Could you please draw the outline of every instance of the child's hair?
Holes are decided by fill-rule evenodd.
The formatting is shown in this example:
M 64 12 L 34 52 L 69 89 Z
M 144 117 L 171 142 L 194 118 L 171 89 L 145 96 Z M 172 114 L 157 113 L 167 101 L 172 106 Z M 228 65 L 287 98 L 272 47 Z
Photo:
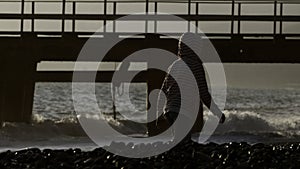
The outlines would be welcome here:
M 187 59 L 191 60 L 189 59 L 200 61 L 202 64 L 202 62 L 198 56 L 190 47 L 193 47 L 193 49 L 200 49 L 200 44 L 199 37 L 197 34 L 188 32 L 186 33 L 185 33 L 180 37 L 178 45 L 178 57 L 184 60 Z

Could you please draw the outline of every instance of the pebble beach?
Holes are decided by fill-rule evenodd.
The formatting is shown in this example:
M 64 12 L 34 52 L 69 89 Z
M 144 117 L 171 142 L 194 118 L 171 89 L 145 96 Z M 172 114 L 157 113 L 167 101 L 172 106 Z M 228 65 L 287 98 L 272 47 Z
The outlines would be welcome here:
M 188 139 L 185 139 L 169 151 L 159 155 L 146 158 L 128 158 L 112 154 L 102 148 L 97 148 L 91 151 L 83 151 L 80 149 L 44 149 L 32 148 L 16 151 L 5 151 L 0 154 L 0 168 L 13 169 L 22 169 L 26 168 L 35 169 L 56 169 L 60 168 L 67 169 L 76 168 L 80 169 L 113 168 L 118 168 L 122 169 L 131 168 L 149 168 L 166 169 L 170 168 L 179 169 L 212 168 L 223 169 L 271 168 L 294 169 L 300 168 L 300 143 L 279 143 L 269 144 L 257 143 L 251 145 L 245 142 L 232 142 L 221 144 L 212 143 L 204 144 L 199 144 Z M 129 142 L 128 148 L 138 149 L 141 146 L 148 147 L 150 152 L 154 145 L 146 144 L 132 146 Z M 161 141 L 154 144 L 164 144 Z M 125 144 L 123 143 L 111 143 L 114 144 Z

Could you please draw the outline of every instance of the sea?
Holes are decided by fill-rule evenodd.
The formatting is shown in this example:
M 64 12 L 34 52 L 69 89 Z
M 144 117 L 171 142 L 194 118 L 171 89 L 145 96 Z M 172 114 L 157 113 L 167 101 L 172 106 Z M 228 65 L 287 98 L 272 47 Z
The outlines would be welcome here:
M 213 142 L 221 144 L 227 142 L 247 142 L 251 144 L 264 143 L 300 142 L 300 88 L 260 89 L 234 88 L 228 87 L 225 107 L 223 111 L 226 116 L 226 120 L 224 124 L 219 125 L 213 134 L 206 142 Z M 33 108 L 33 120 L 29 123 L 13 123 L 5 122 L 0 129 L 0 151 L 16 150 L 33 147 L 62 149 L 67 148 L 80 148 L 84 150 L 90 150 L 100 146 L 92 141 L 82 128 L 77 118 L 78 114 L 74 109 L 72 97 L 72 83 L 36 83 Z M 133 137 L 147 137 L 147 129 L 145 125 L 127 122 L 131 120 L 144 122 L 147 118 L 146 84 L 142 83 L 131 84 L 129 89 L 131 104 L 123 100 L 112 99 L 111 83 L 95 83 L 95 93 L 100 111 L 99 116 L 95 117 L 106 121 Z M 90 98 L 81 99 L 81 106 L 88 112 L 93 111 L 89 106 Z M 116 110 L 126 116 L 126 119 L 118 113 L 116 121 L 113 117 L 112 108 L 114 102 L 116 105 Z M 80 89 L 83 94 L 91 89 L 88 87 Z M 205 109 L 205 117 L 211 115 L 209 111 Z M 132 105 L 134 105 L 135 111 L 130 110 Z

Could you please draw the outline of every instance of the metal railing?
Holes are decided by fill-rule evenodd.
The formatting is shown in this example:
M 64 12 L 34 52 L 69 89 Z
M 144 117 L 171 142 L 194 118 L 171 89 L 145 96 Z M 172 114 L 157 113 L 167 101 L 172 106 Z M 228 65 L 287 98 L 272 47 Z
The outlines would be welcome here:
M 98 33 L 113 33 L 126 34 L 126 32 L 118 32 L 115 20 L 128 14 L 120 14 L 118 11 L 118 4 L 134 4 L 138 3 L 143 4 L 145 16 L 137 15 L 137 17 L 132 17 L 128 20 L 137 20 L 145 22 L 145 33 L 159 33 L 158 26 L 158 21 L 166 21 L 170 20 L 170 16 L 159 13 L 159 8 L 161 4 L 169 4 L 170 8 L 175 4 L 186 4 L 187 9 L 186 14 L 173 14 L 187 21 L 187 30 L 197 32 L 197 30 L 191 30 L 191 23 L 195 23 L 196 29 L 202 21 L 213 21 L 222 23 L 226 22 L 230 22 L 230 32 L 224 33 L 216 33 L 204 32 L 208 35 L 215 36 L 227 36 L 231 37 L 235 34 L 239 35 L 242 34 L 249 36 L 265 36 L 274 37 L 278 35 L 283 36 L 300 36 L 300 33 L 283 33 L 284 24 L 286 22 L 300 23 L 300 15 L 284 15 L 284 5 L 289 4 L 300 4 L 300 2 L 290 1 L 207 1 L 149 1 L 151 0 L 139 1 L 69 1 L 65 0 L 57 1 L 29 1 L 23 0 L 19 1 L 1 1 L 0 3 L 15 3 L 20 5 L 20 13 L 0 13 L 0 20 L 16 20 L 20 22 L 20 27 L 19 31 L 0 31 L 0 34 L 22 35 L 24 33 L 36 33 L 52 35 L 64 35 L 65 33 L 69 33 L 85 35 L 90 35 L 95 32 L 76 31 L 76 21 L 98 21 L 103 23 L 103 31 Z M 273 22 L 273 31 L 269 33 L 246 33 L 242 32 L 242 22 Z M 273 15 L 242 15 L 243 6 L 248 4 L 267 4 L 273 6 Z M 201 14 L 199 7 L 203 4 L 226 4 L 230 6 L 231 14 Z M 35 29 L 35 22 L 40 20 L 53 20 L 61 22 L 61 26 L 59 31 L 40 31 Z M 89 14 L 87 13 L 82 14 L 77 12 L 77 7 L 81 4 L 98 4 L 102 5 L 103 10 L 98 13 Z M 45 4 L 53 3 L 59 5 L 61 10 L 59 13 L 36 13 L 37 4 Z M 30 30 L 25 31 L 24 26 L 24 21 L 31 21 Z M 113 21 L 112 31 L 108 31 L 105 26 L 109 21 Z M 154 27 L 153 32 L 149 31 L 148 21 L 154 21 Z M 71 30 L 66 30 L 66 21 L 71 22 Z M 26 13 L 28 6 L 31 6 L 31 11 Z M 110 12 L 107 11 L 111 8 Z

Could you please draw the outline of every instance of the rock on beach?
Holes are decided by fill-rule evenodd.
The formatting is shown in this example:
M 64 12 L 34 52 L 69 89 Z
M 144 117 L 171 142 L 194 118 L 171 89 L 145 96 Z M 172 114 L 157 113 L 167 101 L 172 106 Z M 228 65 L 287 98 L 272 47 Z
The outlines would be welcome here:
M 300 169 L 300 143 L 287 143 L 265 144 L 259 143 L 252 145 L 245 142 L 238 143 L 234 142 L 219 144 L 212 143 L 204 144 L 199 144 L 187 139 L 186 139 L 167 152 L 159 155 L 146 158 L 127 158 L 113 154 L 101 148 L 94 149 L 93 151 L 83 151 L 77 148 L 75 149 L 55 150 L 47 149 L 41 150 L 37 148 L 33 148 L 16 151 L 8 151 L 0 153 L 0 169 L 23 169 L 27 168 L 32 169 L 84 169 L 113 168 L 126 169 L 141 168 L 146 169 L 150 168 L 165 169 L 195 169 L 199 168 L 210 169 L 214 168 L 219 169 L 244 169 L 251 168 L 260 169 L 269 168 Z M 136 148 L 140 147 L 129 143 L 127 144 L 128 148 Z M 123 144 L 125 143 L 114 143 L 113 144 Z

